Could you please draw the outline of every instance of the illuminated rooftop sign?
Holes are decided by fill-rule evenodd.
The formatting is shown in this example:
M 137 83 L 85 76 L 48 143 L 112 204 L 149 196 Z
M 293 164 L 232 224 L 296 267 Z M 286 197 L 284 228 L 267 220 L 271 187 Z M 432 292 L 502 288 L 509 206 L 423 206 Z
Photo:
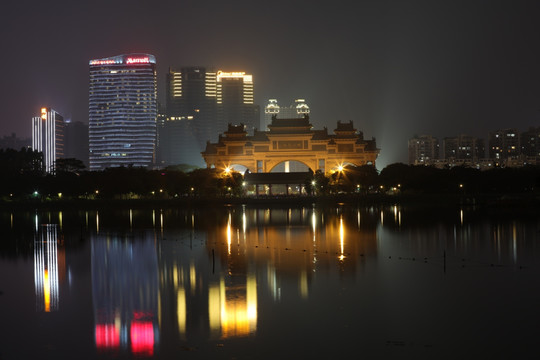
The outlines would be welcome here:
M 115 65 L 123 65 L 121 64 L 130 65 L 145 64 L 156 63 L 154 55 L 144 54 L 129 54 L 127 55 L 120 55 L 112 57 L 107 58 L 90 60 L 88 65 L 92 66 Z
M 252 75 L 248 75 L 244 72 L 228 72 L 218 71 L 217 75 L 217 79 L 219 82 L 223 78 L 242 78 L 246 82 L 251 82 L 252 80 Z
M 150 63 L 150 61 L 148 57 L 130 57 L 126 59 L 126 64 L 146 64 Z
M 117 64 L 121 63 L 114 59 L 106 59 L 102 60 L 92 60 L 90 61 L 90 65 L 104 65 Z

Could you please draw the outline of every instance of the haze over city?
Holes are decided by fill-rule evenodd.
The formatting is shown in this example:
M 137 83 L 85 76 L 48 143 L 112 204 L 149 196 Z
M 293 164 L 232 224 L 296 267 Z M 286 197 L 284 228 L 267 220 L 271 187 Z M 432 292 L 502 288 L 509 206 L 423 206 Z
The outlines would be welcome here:
M 310 122 L 317 128 L 334 128 L 337 120 L 349 121 L 368 138 L 375 137 L 381 151 L 377 163 L 379 169 L 390 163 L 407 161 L 407 139 L 416 134 L 430 134 L 441 137 L 465 133 L 483 138 L 494 129 L 513 127 L 523 130 L 539 124 L 540 116 L 539 60 L 540 52 L 537 45 L 539 5 L 533 1 L 337 1 L 318 4 L 306 1 L 123 1 L 43 1 L 9 2 L 0 15 L 3 55 L 0 61 L 5 73 L 0 84 L 3 115 L 0 121 L 0 136 L 16 133 L 18 137 L 30 137 L 32 119 L 42 106 L 50 106 L 71 120 L 88 123 L 88 60 L 128 53 L 148 53 L 156 55 L 159 99 L 162 104 L 165 98 L 165 74 L 170 66 L 213 66 L 228 71 L 244 71 L 253 74 L 256 104 L 263 108 L 269 98 L 276 98 L 283 105 L 289 105 L 297 98 L 305 98 L 311 109 Z

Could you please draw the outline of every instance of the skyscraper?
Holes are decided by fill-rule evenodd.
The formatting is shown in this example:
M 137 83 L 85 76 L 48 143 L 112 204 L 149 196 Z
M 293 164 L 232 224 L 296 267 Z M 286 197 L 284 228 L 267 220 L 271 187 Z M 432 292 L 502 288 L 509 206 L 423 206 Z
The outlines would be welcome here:
M 155 56 L 148 54 L 128 54 L 100 59 L 90 60 L 89 119 L 89 154 L 90 170 L 102 170 L 108 167 L 128 166 L 149 167 L 153 165 L 155 158 L 157 103 L 156 64 Z
M 252 133 L 255 128 L 259 126 L 260 118 L 259 107 L 253 103 L 253 76 L 242 72 L 225 72 L 199 66 L 175 68 L 170 68 L 167 78 L 167 102 L 166 119 L 162 124 L 160 140 L 160 151 L 163 161 L 162 165 L 186 164 L 204 166 L 204 162 L 200 154 L 206 147 L 207 142 L 214 142 L 218 140 L 219 134 L 225 131 L 229 123 L 237 125 L 244 124 L 248 132 Z
M 51 173 L 55 171 L 55 161 L 59 158 L 64 156 L 64 120 L 62 116 L 54 110 L 50 108 L 43 107 L 41 110 L 41 115 L 32 118 L 32 149 L 43 153 L 44 168 L 46 172 Z
M 231 124 L 235 125 L 244 124 L 248 134 L 253 134 L 255 128 L 259 127 L 260 119 L 260 107 L 254 104 L 254 95 L 253 76 L 244 72 L 230 72 L 218 71 L 216 75 L 216 95 L 218 107 L 218 116 L 220 123 L 224 126 Z
M 160 140 L 160 152 L 164 160 L 164 165 L 171 165 L 186 164 L 203 166 L 204 162 L 200 153 L 205 147 L 207 141 L 216 141 L 219 133 L 225 129 L 226 125 L 221 124 L 217 116 L 216 85 L 216 71 L 210 68 L 195 66 L 193 67 L 182 67 L 178 69 L 170 68 L 167 78 L 167 91 L 166 118 L 162 125 L 162 136 Z

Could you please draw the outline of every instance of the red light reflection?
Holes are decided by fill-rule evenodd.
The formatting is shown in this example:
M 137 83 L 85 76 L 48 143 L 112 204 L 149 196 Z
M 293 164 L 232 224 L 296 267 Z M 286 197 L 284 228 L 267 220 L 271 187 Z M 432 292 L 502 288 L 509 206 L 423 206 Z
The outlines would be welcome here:
M 152 356 L 154 347 L 154 331 L 152 322 L 148 321 L 143 321 L 133 320 L 131 323 L 131 327 L 130 331 L 131 335 L 131 347 L 132 353 L 137 355 Z
M 120 335 L 118 329 L 112 324 L 97 324 L 95 328 L 95 336 L 96 346 L 98 350 L 105 350 L 118 349 L 120 341 Z

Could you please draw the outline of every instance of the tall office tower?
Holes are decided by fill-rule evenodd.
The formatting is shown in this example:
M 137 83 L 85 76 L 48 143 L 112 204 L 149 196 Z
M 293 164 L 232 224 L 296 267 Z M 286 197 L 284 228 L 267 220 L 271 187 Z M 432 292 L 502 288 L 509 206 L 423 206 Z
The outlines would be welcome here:
M 163 124 L 163 133 L 167 134 L 160 145 L 163 157 L 167 159 L 165 165 L 187 164 L 200 166 L 204 166 L 204 162 L 200 153 L 205 149 L 207 141 L 217 141 L 218 135 L 226 129 L 226 125 L 222 124 L 217 117 L 216 76 L 216 71 L 210 68 L 200 67 L 183 67 L 178 69 L 170 68 L 167 78 L 167 89 L 166 120 Z
M 409 164 L 414 165 L 430 165 L 434 163 L 434 161 L 438 159 L 439 155 L 439 143 L 438 139 L 430 135 L 423 135 L 417 136 L 408 140 L 408 146 Z
M 520 141 L 517 129 L 503 129 L 490 132 L 489 137 L 489 157 L 496 161 L 501 161 L 509 159 L 513 159 L 518 158 L 521 152 Z
M 235 125 L 244 124 L 246 131 L 253 136 L 254 129 L 258 127 L 260 123 L 260 111 L 259 106 L 254 104 L 254 99 L 253 76 L 242 72 L 228 72 L 218 71 L 216 77 L 216 95 L 217 99 L 219 124 L 220 128 L 225 128 L 230 124 Z
M 151 167 L 155 160 L 157 103 L 156 64 L 155 56 L 148 54 L 129 54 L 100 59 L 90 60 L 89 121 L 89 156 L 90 170 L 102 170 L 108 167 L 128 166 L 145 167 Z
M 444 159 L 450 160 L 451 159 L 475 162 L 485 157 L 485 149 L 484 140 L 475 137 L 462 134 L 456 137 L 447 137 L 443 139 L 443 151 Z
M 295 99 L 294 103 L 288 107 L 280 107 L 278 104 L 276 99 L 269 99 L 264 111 L 263 123 L 261 127 L 263 130 L 267 130 L 272 121 L 272 117 L 275 116 L 278 118 L 285 119 L 302 118 L 306 115 L 310 115 L 310 109 L 304 99 Z
M 66 121 L 65 128 L 65 149 L 64 153 L 66 158 L 74 158 L 79 160 L 83 162 L 87 168 L 89 164 L 88 161 L 89 152 L 88 137 L 88 125 L 82 122 L 76 121 Z
M 53 173 L 55 169 L 55 160 L 64 156 L 64 120 L 62 116 L 54 110 L 50 108 L 43 107 L 41 110 L 41 115 L 32 118 L 32 149 L 43 153 L 44 166 L 44 170 L 49 173 Z

